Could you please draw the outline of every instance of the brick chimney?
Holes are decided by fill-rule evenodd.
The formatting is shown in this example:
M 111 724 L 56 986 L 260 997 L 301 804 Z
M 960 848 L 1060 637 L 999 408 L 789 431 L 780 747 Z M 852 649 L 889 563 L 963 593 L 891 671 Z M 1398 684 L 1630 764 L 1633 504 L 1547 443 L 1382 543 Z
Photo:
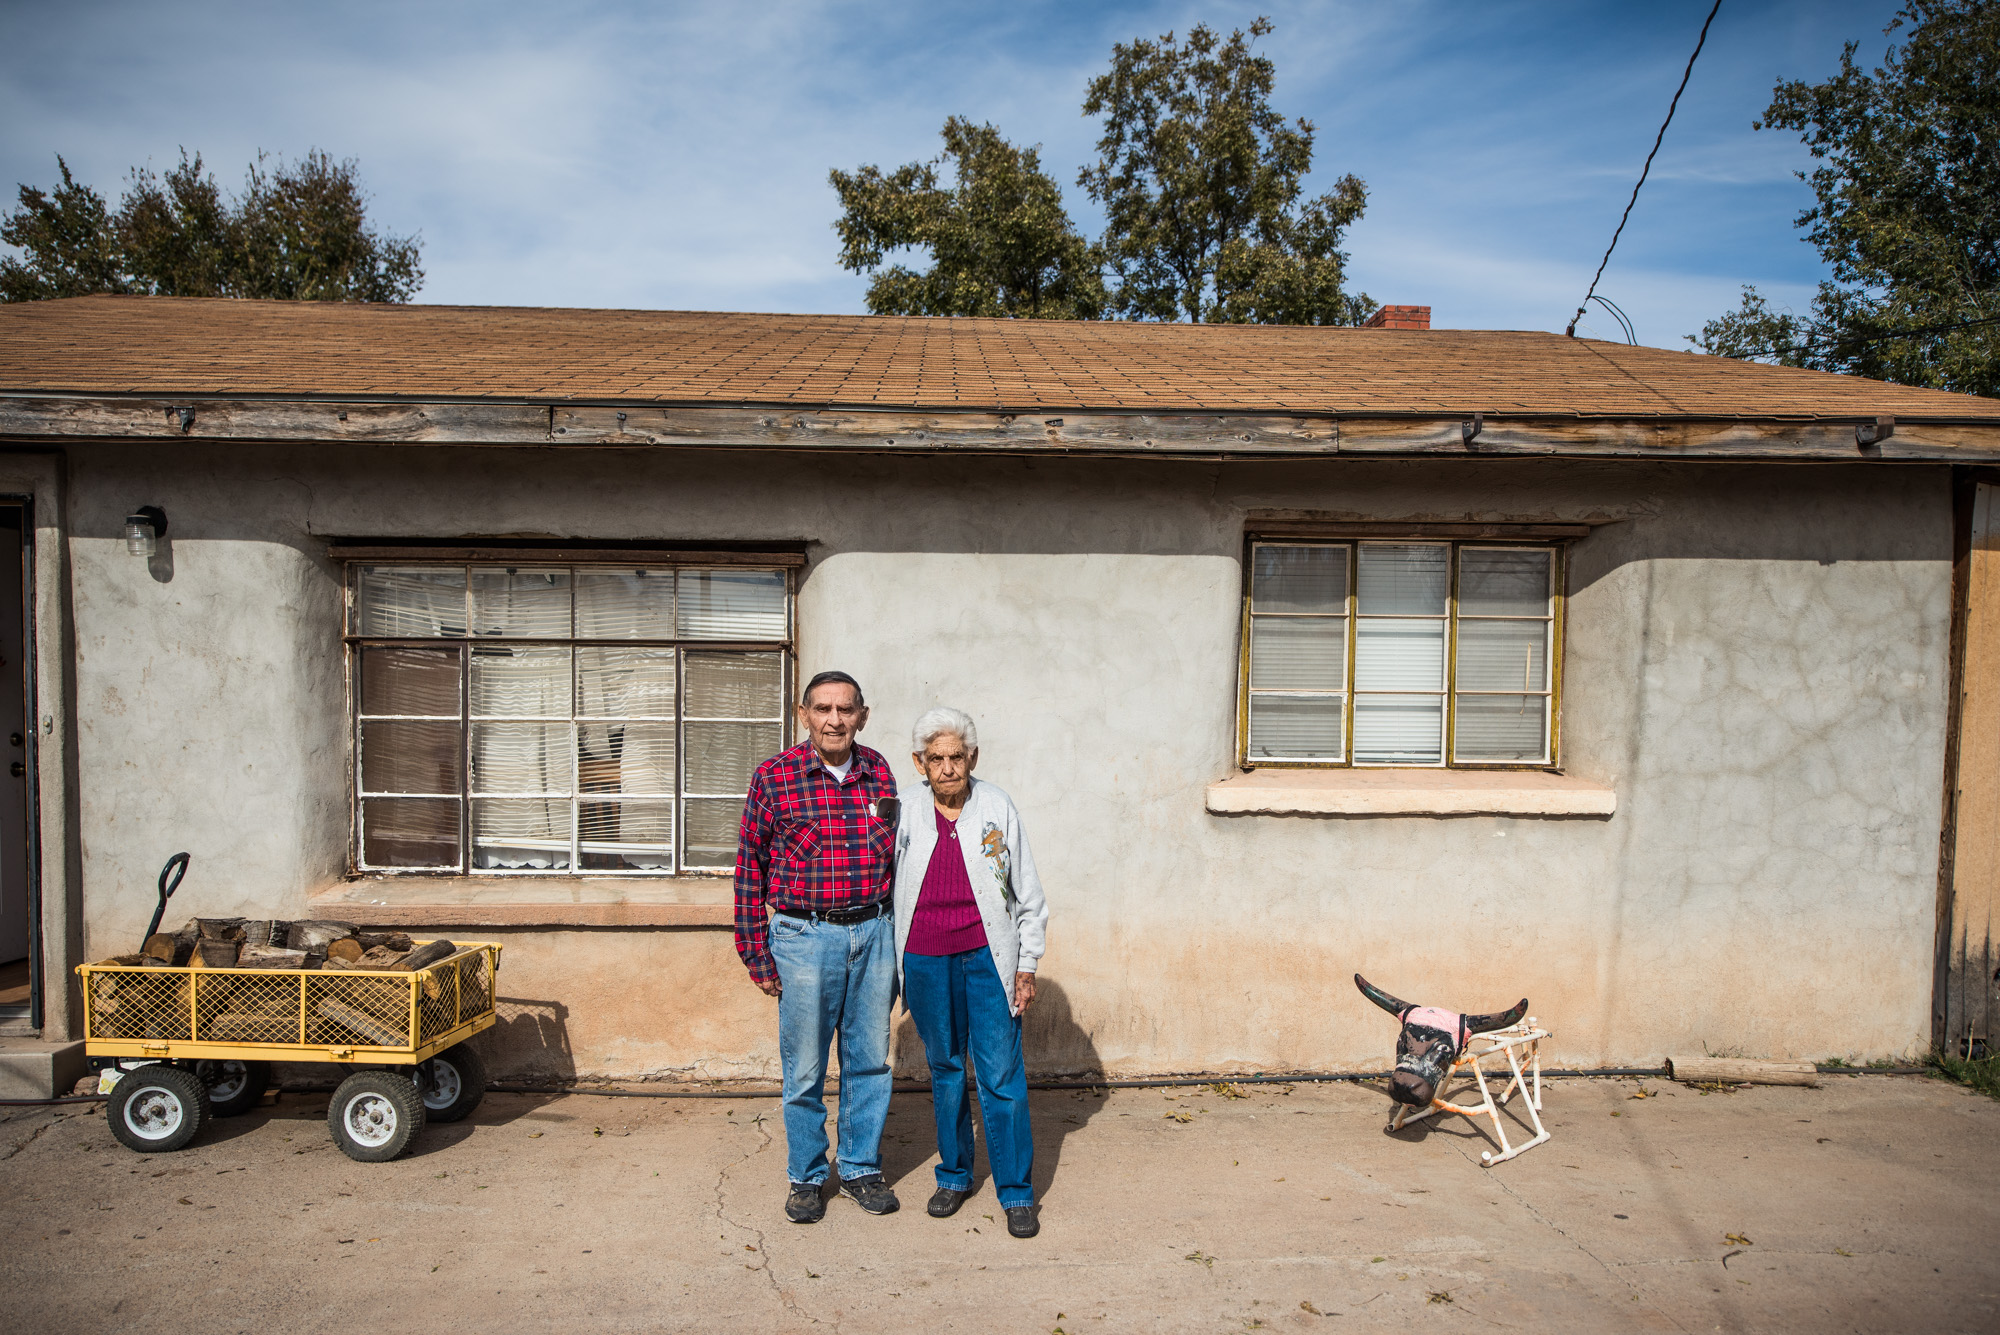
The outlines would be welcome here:
M 1377 309 L 1364 323 L 1363 328 L 1380 328 L 1398 330 L 1429 330 L 1431 310 L 1430 306 L 1406 305 L 1386 305 Z

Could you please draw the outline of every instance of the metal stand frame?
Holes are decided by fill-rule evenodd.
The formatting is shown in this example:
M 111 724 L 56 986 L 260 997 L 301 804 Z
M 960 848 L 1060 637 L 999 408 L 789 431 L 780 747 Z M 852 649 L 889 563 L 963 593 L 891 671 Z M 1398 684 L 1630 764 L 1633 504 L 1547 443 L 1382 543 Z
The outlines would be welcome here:
M 1482 1164 L 1487 1168 L 1512 1158 L 1551 1138 L 1539 1116 L 1542 1099 L 1539 1042 L 1551 1034 L 1538 1026 L 1536 1017 L 1529 1016 L 1523 1024 L 1470 1036 L 1466 1052 L 1452 1065 L 1453 1077 L 1469 1065 L 1483 1101 L 1477 1106 L 1462 1106 L 1446 1101 L 1442 1088 L 1427 1109 L 1412 1115 L 1408 1105 L 1399 1105 L 1389 1128 L 1391 1132 L 1444 1111 L 1472 1118 L 1490 1117 L 1502 1152 L 1481 1152 Z M 1499 1112 L 1517 1090 L 1522 1092 L 1529 1119 L 1536 1133 L 1533 1138 L 1517 1146 L 1510 1145 Z M 1511 1072 L 1511 1080 L 1496 1103 L 1479 1062 L 1497 1054 L 1504 1054 Z M 1520 1052 L 1526 1048 L 1525 1068 Z

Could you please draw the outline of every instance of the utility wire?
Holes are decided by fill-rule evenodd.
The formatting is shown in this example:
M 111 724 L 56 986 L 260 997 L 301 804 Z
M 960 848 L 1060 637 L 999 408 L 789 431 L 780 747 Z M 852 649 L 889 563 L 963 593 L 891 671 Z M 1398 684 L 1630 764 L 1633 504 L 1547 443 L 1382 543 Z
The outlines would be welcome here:
M 1703 25 L 1697 42 L 1652 148 L 1649 153 L 1617 228 L 1593 279 L 1589 291 L 1566 329 L 1566 336 L 1574 337 L 1577 324 L 1583 316 L 1634 206 L 1673 117 L 1679 100 L 1686 87 L 1711 25 L 1720 7 L 1721 0 L 1716 1 Z

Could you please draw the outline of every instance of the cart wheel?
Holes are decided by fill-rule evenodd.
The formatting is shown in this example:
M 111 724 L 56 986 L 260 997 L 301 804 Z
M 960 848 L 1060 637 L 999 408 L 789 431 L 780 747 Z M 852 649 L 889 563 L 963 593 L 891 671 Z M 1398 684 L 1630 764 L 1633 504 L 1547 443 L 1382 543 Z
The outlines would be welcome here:
M 388 1162 L 404 1151 L 425 1122 L 425 1107 L 414 1082 L 408 1076 L 386 1071 L 366 1071 L 354 1073 L 341 1083 L 329 1104 L 328 1119 L 334 1141 L 347 1156 L 359 1162 Z
M 424 1064 L 423 1100 L 428 1122 L 448 1123 L 460 1120 L 472 1113 L 484 1098 L 486 1075 L 482 1062 L 467 1044 L 462 1043 L 439 1054 Z
M 269 1063 L 261 1061 L 203 1061 L 196 1062 L 195 1071 L 207 1087 L 212 1115 L 219 1117 L 238 1115 L 257 1105 L 269 1081 Z
M 198 1134 L 208 1115 L 209 1103 L 206 1088 L 193 1072 L 158 1062 L 126 1072 L 116 1085 L 109 1100 L 108 1118 L 113 1135 L 128 1148 L 141 1153 L 169 1152 L 184 1148 Z

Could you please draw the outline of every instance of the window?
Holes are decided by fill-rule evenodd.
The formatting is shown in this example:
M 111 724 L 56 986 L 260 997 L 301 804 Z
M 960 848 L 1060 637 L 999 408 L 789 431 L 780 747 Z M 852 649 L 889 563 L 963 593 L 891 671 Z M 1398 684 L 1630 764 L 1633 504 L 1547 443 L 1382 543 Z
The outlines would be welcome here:
M 731 868 L 742 804 L 754 767 L 786 745 L 791 643 L 791 583 L 787 569 L 585 565 L 352 564 L 350 568 L 348 637 L 353 675 L 357 869 L 432 873 L 646 875 Z
M 1243 763 L 1376 766 L 1547 765 L 1554 763 L 1562 549 L 1549 545 L 1359 540 L 1350 542 L 1251 542 L 1244 697 Z

